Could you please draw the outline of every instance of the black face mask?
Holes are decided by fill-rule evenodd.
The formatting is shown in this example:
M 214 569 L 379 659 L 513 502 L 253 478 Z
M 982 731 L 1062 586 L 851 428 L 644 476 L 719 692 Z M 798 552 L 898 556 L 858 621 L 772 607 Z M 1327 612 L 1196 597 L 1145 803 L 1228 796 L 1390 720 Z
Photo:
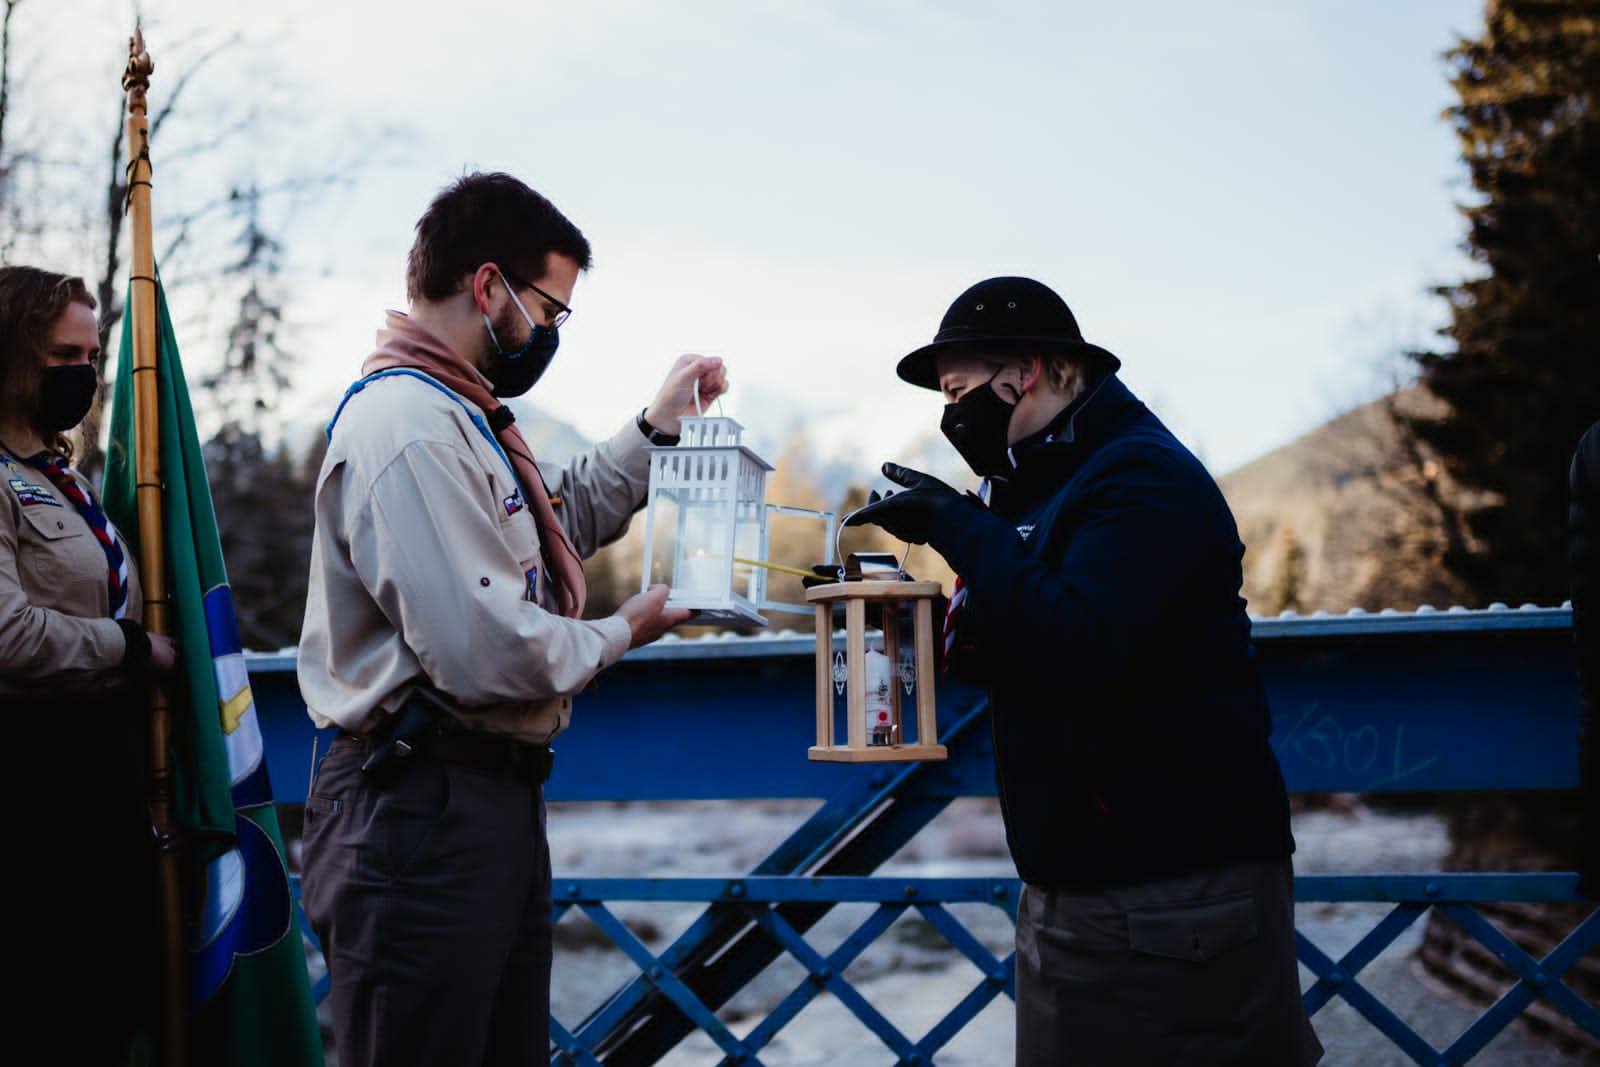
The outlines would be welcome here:
M 63 432 L 79 424 L 88 413 L 95 398 L 98 382 L 96 370 L 90 363 L 46 367 L 41 380 L 38 408 L 35 414 L 35 422 L 38 429 L 51 434 Z
M 985 477 L 1010 474 L 1012 468 L 1009 454 L 1008 429 L 1016 403 L 1004 401 L 993 385 L 998 372 L 984 385 L 969 390 L 955 402 L 947 404 L 941 422 L 941 430 L 975 474 Z
M 559 345 L 559 334 L 557 328 L 536 324 L 506 283 L 507 293 L 530 329 L 530 335 L 525 343 L 509 351 L 502 347 L 487 313 L 482 316 L 496 353 L 484 375 L 492 382 L 494 396 L 503 398 L 518 397 L 530 390 L 548 368 Z

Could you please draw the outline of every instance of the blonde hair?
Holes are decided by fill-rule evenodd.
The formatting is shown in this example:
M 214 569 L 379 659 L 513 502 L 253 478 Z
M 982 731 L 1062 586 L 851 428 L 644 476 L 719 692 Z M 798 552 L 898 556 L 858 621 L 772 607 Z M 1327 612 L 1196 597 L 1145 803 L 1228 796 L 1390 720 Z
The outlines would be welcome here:
M 1065 350 L 1057 348 L 1045 348 L 1028 353 L 1029 357 L 1036 355 L 1040 358 L 1042 369 L 1052 388 L 1070 399 L 1080 394 L 1088 385 L 1088 365 Z
M 1036 358 L 1040 361 L 1043 376 L 1053 390 L 1071 400 L 1079 395 L 1087 388 L 1091 364 L 1077 356 L 1073 350 L 1040 343 L 1024 343 L 1002 348 L 994 347 L 974 351 L 974 356 L 996 371 L 1015 366 L 1025 366 Z

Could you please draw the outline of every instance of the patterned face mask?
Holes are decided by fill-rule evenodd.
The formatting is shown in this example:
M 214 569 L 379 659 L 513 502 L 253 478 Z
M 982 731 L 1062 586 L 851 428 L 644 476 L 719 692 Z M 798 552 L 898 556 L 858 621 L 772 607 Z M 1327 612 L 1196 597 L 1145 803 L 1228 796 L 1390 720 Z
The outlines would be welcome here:
M 504 398 L 521 396 L 534 385 L 548 368 L 559 345 L 558 329 L 536 324 L 503 277 L 502 282 L 512 302 L 530 328 L 529 337 L 524 344 L 510 351 L 503 350 L 487 312 L 481 316 L 497 353 L 484 375 L 492 382 L 494 396 Z

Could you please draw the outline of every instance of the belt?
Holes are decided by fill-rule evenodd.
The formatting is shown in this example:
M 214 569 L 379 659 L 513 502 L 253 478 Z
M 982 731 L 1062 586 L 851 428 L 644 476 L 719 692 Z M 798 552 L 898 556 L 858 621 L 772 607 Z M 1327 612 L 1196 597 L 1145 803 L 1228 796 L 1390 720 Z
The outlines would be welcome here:
M 549 778 L 553 765 L 554 752 L 549 746 L 517 741 L 511 738 L 457 731 L 441 731 L 430 740 L 421 754 L 497 774 L 533 785 L 541 785 Z M 364 750 L 372 747 L 372 738 L 341 732 L 341 739 L 360 745 Z

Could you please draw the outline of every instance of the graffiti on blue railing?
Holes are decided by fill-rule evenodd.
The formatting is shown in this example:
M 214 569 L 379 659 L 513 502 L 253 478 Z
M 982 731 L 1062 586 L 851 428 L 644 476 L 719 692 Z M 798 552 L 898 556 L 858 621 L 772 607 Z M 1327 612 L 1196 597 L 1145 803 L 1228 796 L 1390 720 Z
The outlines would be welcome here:
M 1321 709 L 1318 702 L 1310 702 L 1290 720 L 1289 727 L 1273 737 L 1272 746 L 1281 759 L 1292 758 L 1324 772 L 1332 772 L 1353 785 L 1355 791 L 1373 791 L 1392 788 L 1427 771 L 1438 763 L 1441 755 L 1409 742 L 1404 722 L 1364 721 L 1355 725 Z

